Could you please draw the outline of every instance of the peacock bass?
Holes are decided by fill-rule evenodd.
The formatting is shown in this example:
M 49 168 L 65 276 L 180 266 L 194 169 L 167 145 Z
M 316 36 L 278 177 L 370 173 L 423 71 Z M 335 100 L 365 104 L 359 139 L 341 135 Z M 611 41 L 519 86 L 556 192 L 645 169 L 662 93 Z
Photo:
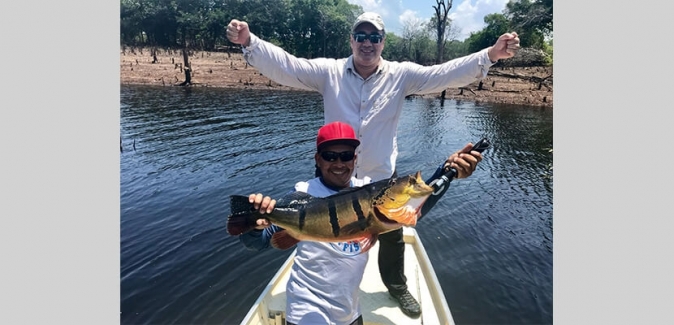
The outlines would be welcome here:
M 415 226 L 423 205 L 434 189 L 426 184 L 419 171 L 414 175 L 387 179 L 371 183 L 361 187 L 346 189 L 327 197 L 322 198 L 314 197 L 303 192 L 294 192 L 278 200 L 273 211 L 268 214 L 261 214 L 255 209 L 247 196 L 231 195 L 231 212 L 227 221 L 227 230 L 230 235 L 240 235 L 252 230 L 257 226 L 256 221 L 262 218 L 284 229 L 275 233 L 271 239 L 271 246 L 280 249 L 288 249 L 302 240 L 328 242 L 359 241 L 363 251 L 368 251 L 376 242 L 379 234 L 391 231 L 404 226 Z

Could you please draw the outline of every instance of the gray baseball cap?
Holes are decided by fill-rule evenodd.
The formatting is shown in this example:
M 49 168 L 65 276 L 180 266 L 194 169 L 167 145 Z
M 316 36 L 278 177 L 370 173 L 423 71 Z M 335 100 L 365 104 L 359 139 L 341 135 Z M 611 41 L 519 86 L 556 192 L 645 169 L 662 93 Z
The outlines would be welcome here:
M 379 30 L 385 32 L 385 26 L 383 21 L 380 15 L 372 12 L 365 12 L 358 17 L 353 25 L 352 30 L 352 34 L 360 24 L 365 23 L 369 23 Z

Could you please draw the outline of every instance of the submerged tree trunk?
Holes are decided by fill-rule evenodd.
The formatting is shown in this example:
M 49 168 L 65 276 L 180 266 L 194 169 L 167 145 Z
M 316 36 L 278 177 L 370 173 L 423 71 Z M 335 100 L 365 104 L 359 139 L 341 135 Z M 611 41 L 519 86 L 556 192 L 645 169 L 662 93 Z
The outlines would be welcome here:
M 151 62 L 152 64 L 159 63 L 159 62 L 156 55 L 157 50 L 156 47 L 153 47 L 151 50 L 151 56 L 153 57 L 153 61 Z
M 187 52 L 188 52 L 186 47 L 185 46 L 182 50 L 183 57 L 184 61 L 184 65 L 185 81 L 178 85 L 181 86 L 186 86 L 191 85 L 191 67 L 189 63 L 189 60 Z

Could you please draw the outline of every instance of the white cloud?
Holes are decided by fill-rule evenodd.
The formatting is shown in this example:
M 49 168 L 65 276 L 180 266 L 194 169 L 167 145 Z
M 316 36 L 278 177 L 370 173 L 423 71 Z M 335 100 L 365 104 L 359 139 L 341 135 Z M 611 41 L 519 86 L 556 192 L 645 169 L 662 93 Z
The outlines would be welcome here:
M 465 0 L 451 10 L 449 17 L 460 30 L 460 34 L 459 39 L 462 40 L 468 37 L 471 32 L 475 32 L 481 30 L 486 26 L 484 22 L 484 17 L 489 14 L 502 12 L 508 0 L 478 0 L 474 1 L 470 0 Z
M 386 24 L 387 18 L 392 14 L 392 10 L 389 10 L 389 8 L 394 9 L 400 8 L 400 1 L 398 0 L 394 1 L 390 0 L 348 0 L 352 4 L 360 5 L 365 12 L 374 12 L 380 14 Z M 390 8 L 393 4 L 395 8 Z
M 402 26 L 413 19 L 425 22 L 434 15 L 434 11 L 431 7 L 436 4 L 435 1 L 423 2 L 416 0 L 347 0 L 353 4 L 360 5 L 364 11 L 372 11 L 380 14 L 385 22 L 387 31 L 399 34 L 402 32 Z M 479 31 L 484 28 L 484 16 L 493 13 L 501 13 L 509 0 L 454 0 L 450 10 L 449 17 L 460 31 L 459 40 L 463 40 L 468 37 L 471 32 Z
M 403 26 L 408 23 L 412 23 L 414 25 L 418 25 L 424 22 L 424 19 L 420 18 L 418 12 L 410 10 L 405 10 L 402 14 L 398 16 L 398 21 L 401 26 Z

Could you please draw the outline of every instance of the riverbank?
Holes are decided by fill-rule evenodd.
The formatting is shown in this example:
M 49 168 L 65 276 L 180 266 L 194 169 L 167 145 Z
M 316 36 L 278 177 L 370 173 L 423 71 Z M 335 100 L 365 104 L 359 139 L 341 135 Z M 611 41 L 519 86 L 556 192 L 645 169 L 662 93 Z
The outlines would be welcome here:
M 547 67 L 520 67 L 510 68 L 492 67 L 484 80 L 456 89 L 447 89 L 445 98 L 481 102 L 513 104 L 530 106 L 553 107 L 553 87 L 552 82 L 553 66 Z M 253 67 L 247 65 L 240 51 L 230 53 L 221 52 L 193 51 L 189 57 L 191 64 L 191 86 L 196 86 L 247 89 L 268 89 L 297 90 L 274 82 L 262 75 Z M 168 86 L 178 86 L 186 80 L 183 68 L 183 57 L 180 51 L 158 49 L 153 56 L 149 48 L 127 48 L 120 50 L 120 84 L 134 84 Z M 440 96 L 440 93 L 426 96 Z

